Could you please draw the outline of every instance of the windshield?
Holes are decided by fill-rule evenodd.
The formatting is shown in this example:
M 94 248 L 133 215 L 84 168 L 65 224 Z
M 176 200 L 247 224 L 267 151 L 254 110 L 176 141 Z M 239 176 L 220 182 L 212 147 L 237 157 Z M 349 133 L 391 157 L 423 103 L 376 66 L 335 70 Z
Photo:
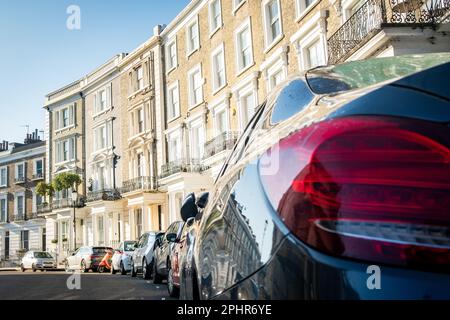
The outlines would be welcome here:
M 35 252 L 34 255 L 35 258 L 54 258 L 47 252 Z
M 306 79 L 312 91 L 317 94 L 328 94 L 343 91 L 362 88 L 386 81 L 404 77 L 423 70 L 445 63 L 450 61 L 450 53 L 438 53 L 434 54 L 412 55 L 371 59 L 364 61 L 357 61 L 349 62 L 334 66 L 316 68 L 311 70 L 306 73 Z
M 124 251 L 134 251 L 134 246 L 136 243 L 136 241 L 130 241 L 128 242 L 124 242 Z

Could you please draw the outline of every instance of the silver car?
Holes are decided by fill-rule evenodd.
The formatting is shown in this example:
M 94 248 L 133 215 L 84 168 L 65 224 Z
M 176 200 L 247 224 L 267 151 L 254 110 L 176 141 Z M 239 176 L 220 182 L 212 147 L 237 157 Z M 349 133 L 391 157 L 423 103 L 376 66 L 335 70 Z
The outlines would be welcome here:
M 133 253 L 131 261 L 131 276 L 135 278 L 138 272 L 142 272 L 142 277 L 145 279 L 151 279 L 151 272 L 153 265 L 153 252 L 155 241 L 158 235 L 163 234 L 160 232 L 145 232 L 139 239 L 134 252 Z
M 50 253 L 43 251 L 28 251 L 24 256 L 21 261 L 21 269 L 24 273 L 27 269 L 31 269 L 34 273 L 38 270 L 56 269 L 57 265 L 54 257 Z
M 131 256 L 134 252 L 137 241 L 124 241 L 120 243 L 118 250 L 117 248 L 114 253 L 112 260 L 111 273 L 114 274 L 118 271 L 123 275 L 127 274 L 131 269 Z
M 97 247 L 87 246 L 80 248 L 67 257 L 65 264 L 66 271 L 76 270 L 80 270 L 83 272 L 88 272 L 89 270 L 96 271 L 98 270 L 98 266 L 108 250 L 113 251 L 113 248 L 101 246 Z

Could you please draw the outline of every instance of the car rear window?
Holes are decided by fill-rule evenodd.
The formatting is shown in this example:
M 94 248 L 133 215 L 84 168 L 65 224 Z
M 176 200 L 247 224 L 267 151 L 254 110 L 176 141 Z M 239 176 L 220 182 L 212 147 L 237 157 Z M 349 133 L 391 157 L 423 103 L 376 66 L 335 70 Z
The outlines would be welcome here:
M 52 258 L 52 256 L 47 252 L 35 252 L 34 255 L 35 258 Z
M 96 254 L 106 254 L 107 249 L 108 250 L 112 250 L 111 251 L 114 249 L 107 247 L 95 247 L 92 249 L 93 251 L 94 256 Z
M 363 88 L 386 81 L 404 77 L 450 61 L 450 53 L 436 53 L 434 54 L 421 54 L 371 59 L 364 61 L 354 61 L 327 67 L 321 67 L 308 71 L 305 76 L 308 84 L 312 91 L 317 94 L 329 94 L 344 91 Z
M 127 251 L 133 251 L 134 249 L 134 247 L 136 243 L 135 241 L 128 241 L 130 242 L 125 242 L 124 245 L 124 250 Z

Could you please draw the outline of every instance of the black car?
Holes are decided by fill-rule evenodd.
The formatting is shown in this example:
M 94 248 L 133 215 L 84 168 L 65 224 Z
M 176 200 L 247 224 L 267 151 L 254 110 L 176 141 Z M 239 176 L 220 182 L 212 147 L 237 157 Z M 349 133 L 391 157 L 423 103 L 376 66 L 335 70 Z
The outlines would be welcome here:
M 174 221 L 168 228 L 165 232 L 164 235 L 156 239 L 153 254 L 152 276 L 154 284 L 158 284 L 162 282 L 162 280 L 167 279 L 168 273 L 168 267 L 170 264 L 170 253 L 173 247 L 174 243 L 172 239 L 168 239 L 168 235 L 175 234 L 179 235 L 183 228 L 184 222 L 182 221 Z
M 184 299 L 450 299 L 450 115 L 450 53 L 372 59 L 313 69 L 302 76 L 291 78 L 260 106 L 226 161 L 212 190 L 198 199 L 191 193 L 182 204 L 182 219 L 191 225 L 181 254 L 180 295 Z

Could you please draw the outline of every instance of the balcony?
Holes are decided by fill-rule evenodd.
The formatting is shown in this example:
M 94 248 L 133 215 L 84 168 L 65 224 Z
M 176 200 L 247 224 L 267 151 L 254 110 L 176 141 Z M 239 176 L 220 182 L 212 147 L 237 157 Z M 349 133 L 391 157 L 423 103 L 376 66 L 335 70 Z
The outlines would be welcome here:
M 122 193 L 126 193 L 136 191 L 155 190 L 158 188 L 156 178 L 153 177 L 143 176 L 141 177 L 140 177 L 128 180 L 123 183 L 122 192 Z
M 24 213 L 19 213 L 11 215 L 10 214 L 9 221 L 12 222 L 22 222 L 27 220 L 26 214 Z
M 234 146 L 239 136 L 238 132 L 225 132 L 205 143 L 204 152 L 205 152 L 204 157 L 205 159 L 214 156 L 214 155 L 226 150 L 231 150 Z
M 203 165 L 199 159 L 189 159 L 191 160 L 183 159 L 178 160 L 174 161 L 164 164 L 161 168 L 161 174 L 160 178 L 164 178 L 172 175 L 178 173 L 197 172 L 201 172 L 208 169 L 208 167 Z
M 14 180 L 15 184 L 20 184 L 25 183 L 26 179 L 25 176 L 18 176 L 20 177 L 16 177 Z
M 54 199 L 52 203 L 51 204 L 51 210 L 69 208 L 73 208 L 73 202 L 71 199 L 67 198 L 64 198 L 60 199 Z M 84 206 L 86 199 L 87 198 L 81 197 L 80 197 L 76 203 L 75 206 L 78 208 L 80 208 Z
M 328 50 L 329 64 L 334 64 L 342 62 L 346 60 L 385 27 L 391 27 L 395 26 L 402 27 L 421 27 L 430 26 L 434 27 L 438 24 L 450 22 L 450 1 L 446 0 L 367 0 L 328 40 Z
M 114 201 L 120 199 L 121 197 L 120 191 L 117 189 L 104 189 L 102 190 L 95 191 L 91 192 L 88 192 L 87 197 L 87 202 L 91 202 L 103 200 L 101 201 Z
M 37 214 L 43 214 L 48 213 L 52 211 L 52 208 L 50 204 L 46 203 L 42 203 L 42 204 L 37 205 Z
M 40 173 L 36 173 L 32 175 L 32 180 L 41 180 L 45 177 L 44 176 L 42 172 Z

